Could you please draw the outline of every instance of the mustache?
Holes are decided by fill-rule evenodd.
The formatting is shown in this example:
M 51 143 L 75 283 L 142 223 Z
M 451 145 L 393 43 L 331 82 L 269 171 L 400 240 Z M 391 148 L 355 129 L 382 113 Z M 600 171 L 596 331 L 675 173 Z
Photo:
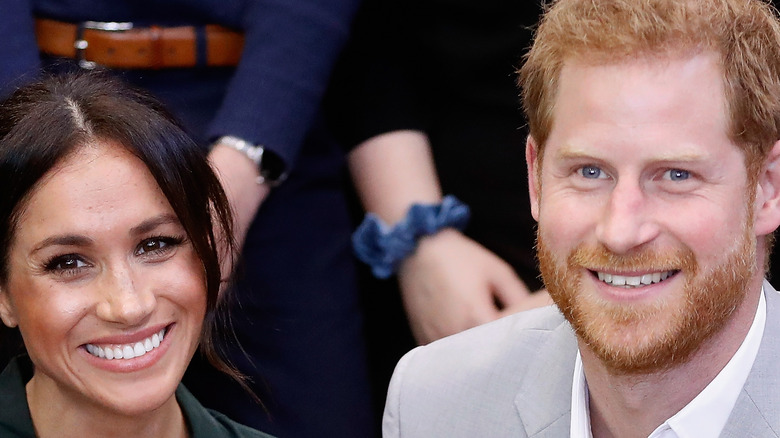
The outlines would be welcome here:
M 593 271 L 653 271 L 651 272 L 682 270 L 695 275 L 699 265 L 692 250 L 684 245 L 671 249 L 663 249 L 645 248 L 626 254 L 616 254 L 601 244 L 588 246 L 581 243 L 570 254 L 567 261 L 569 266 L 578 266 Z

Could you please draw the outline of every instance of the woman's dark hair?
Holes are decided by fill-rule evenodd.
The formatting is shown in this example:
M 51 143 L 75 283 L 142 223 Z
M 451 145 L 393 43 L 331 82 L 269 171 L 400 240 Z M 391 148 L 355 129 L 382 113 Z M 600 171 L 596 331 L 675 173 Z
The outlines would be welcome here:
M 9 270 L 9 251 L 22 209 L 41 179 L 55 166 L 83 146 L 93 141 L 113 141 L 124 147 L 143 162 L 151 173 L 178 217 L 203 265 L 207 285 L 207 311 L 200 342 L 201 351 L 215 367 L 243 383 L 243 378 L 218 351 L 215 340 L 224 334 L 219 331 L 229 326 L 220 295 L 220 250 L 227 258 L 233 254 L 232 220 L 228 202 L 217 178 L 210 167 L 205 152 L 187 135 L 182 127 L 157 100 L 144 92 L 131 88 L 107 74 L 78 72 L 49 77 L 21 88 L 0 104 L 0 285 L 7 285 Z M 10 352 L 9 342 L 18 342 L 18 349 L 23 349 L 18 329 L 8 329 L 0 323 L 0 342 Z

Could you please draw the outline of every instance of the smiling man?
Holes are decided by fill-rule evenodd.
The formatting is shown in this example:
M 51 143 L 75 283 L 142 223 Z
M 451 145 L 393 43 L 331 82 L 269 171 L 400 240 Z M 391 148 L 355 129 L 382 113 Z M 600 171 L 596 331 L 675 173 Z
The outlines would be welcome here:
M 759 0 L 558 0 L 545 13 L 519 78 L 531 132 L 526 147 L 532 212 L 538 223 L 538 255 L 543 279 L 557 306 L 518 314 L 414 350 L 399 363 L 389 391 L 384 420 L 384 436 L 423 437 L 776 437 L 780 431 L 780 295 L 763 279 L 774 232 L 780 222 L 780 27 L 772 7 Z

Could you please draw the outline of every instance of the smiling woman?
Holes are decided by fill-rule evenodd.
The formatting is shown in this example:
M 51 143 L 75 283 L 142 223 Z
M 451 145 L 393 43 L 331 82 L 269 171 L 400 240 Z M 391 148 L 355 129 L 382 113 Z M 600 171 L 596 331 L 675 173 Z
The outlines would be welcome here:
M 239 380 L 240 376 L 218 355 L 214 341 L 220 326 L 220 249 L 231 247 L 231 220 L 227 200 L 204 155 L 155 100 L 102 75 L 80 74 L 47 79 L 20 89 L 0 105 L 0 252 L 0 317 L 7 328 L 0 335 L 2 343 L 20 339 L 26 353 L 15 358 L 0 376 L 0 435 L 4 437 L 137 436 L 172 437 L 257 437 L 268 436 L 232 422 L 220 414 L 204 409 L 179 383 L 197 347 L 218 367 Z

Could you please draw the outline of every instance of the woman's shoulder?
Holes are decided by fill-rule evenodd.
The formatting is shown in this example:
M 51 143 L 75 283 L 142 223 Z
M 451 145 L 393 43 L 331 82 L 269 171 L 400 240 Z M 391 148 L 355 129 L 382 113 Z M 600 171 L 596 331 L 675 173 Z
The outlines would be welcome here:
M 238 423 L 230 419 L 225 415 L 213 410 L 203 407 L 187 389 L 183 385 L 179 385 L 176 394 L 177 399 L 188 422 L 192 433 L 192 438 L 273 438 L 272 436 Z
M 225 415 L 210 409 L 206 409 L 212 416 L 224 429 L 226 433 L 225 437 L 246 438 L 274 438 L 273 436 L 249 427 L 238 423 L 230 419 Z
M 26 398 L 24 386 L 31 373 L 31 364 L 25 355 L 13 359 L 0 374 L 0 437 L 7 438 L 31 438 L 35 436 Z

